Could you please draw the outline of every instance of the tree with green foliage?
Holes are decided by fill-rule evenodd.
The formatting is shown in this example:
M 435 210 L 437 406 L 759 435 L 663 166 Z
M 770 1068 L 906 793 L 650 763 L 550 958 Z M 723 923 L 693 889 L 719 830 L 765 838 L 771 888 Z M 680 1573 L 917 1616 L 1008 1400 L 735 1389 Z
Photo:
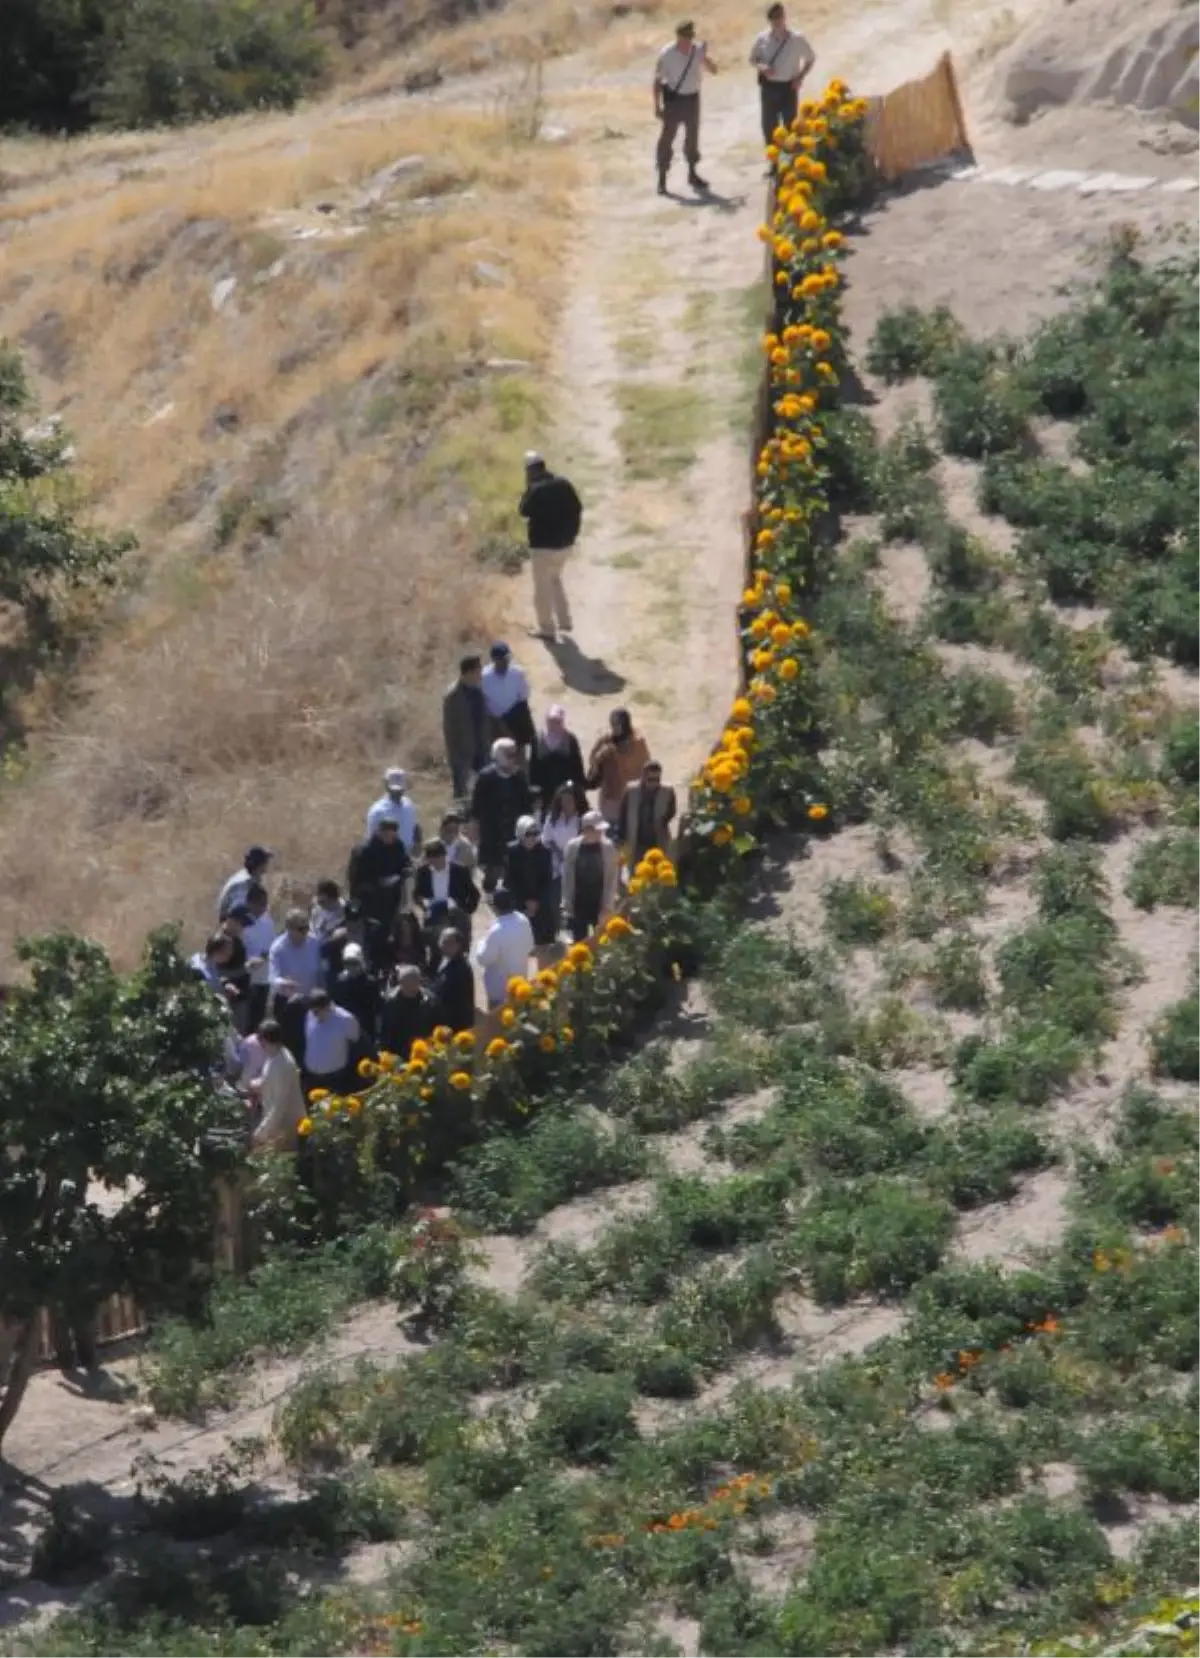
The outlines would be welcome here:
M 244 1111 L 238 1099 L 215 1088 L 212 1073 L 221 1051 L 222 1013 L 209 993 L 193 981 L 177 950 L 171 928 L 151 934 L 136 973 L 116 973 L 101 947 L 67 933 L 18 942 L 28 981 L 10 991 L 0 1011 L 0 1441 L 17 1413 L 36 1358 L 38 1310 L 48 1307 L 71 1324 L 88 1319 L 105 1297 L 118 1291 L 134 1293 L 145 1307 L 192 1306 L 204 1284 L 213 1240 L 213 1160 L 203 1149 L 214 1140 L 238 1147 Z M 124 1194 L 116 1208 L 97 1201 L 106 1192 Z
M 141 127 L 203 119 L 268 107 L 290 108 L 320 81 L 325 67 L 324 41 L 314 0 L 5 0 L 0 9 L 0 120 L 41 130 L 75 132 L 94 126 Z
M 9 343 L 0 340 L 0 602 L 16 607 L 23 614 L 27 648 L 43 649 L 54 639 L 57 603 L 63 593 L 93 583 L 109 584 L 114 580 L 119 559 L 135 545 L 132 536 L 107 537 L 85 528 L 76 515 L 76 502 L 68 467 L 70 450 L 60 430 L 31 428 L 30 422 L 36 407 L 20 355 Z

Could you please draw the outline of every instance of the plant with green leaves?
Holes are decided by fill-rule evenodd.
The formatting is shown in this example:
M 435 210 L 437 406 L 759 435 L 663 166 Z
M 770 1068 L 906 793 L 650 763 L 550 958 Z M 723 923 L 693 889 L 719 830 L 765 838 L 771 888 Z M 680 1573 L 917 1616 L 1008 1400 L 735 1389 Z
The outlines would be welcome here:
M 168 929 L 150 936 L 140 968 L 129 976 L 118 975 L 99 946 L 65 934 L 18 942 L 18 953 L 29 979 L 12 990 L 0 1011 L 0 1116 L 5 1152 L 0 1159 L 0 1311 L 4 1316 L 7 1378 L 0 1402 L 0 1440 L 19 1409 L 36 1356 L 38 1310 L 48 1306 L 73 1329 L 86 1360 L 90 1324 L 102 1299 L 118 1290 L 132 1291 L 147 1307 L 195 1307 L 212 1253 L 215 1168 L 239 1165 L 245 1156 L 245 1112 L 240 1099 L 217 1089 L 213 1075 L 220 1051 L 224 1019 L 210 992 L 194 983 Z M 126 1194 L 115 1210 L 97 1201 L 105 1190 Z

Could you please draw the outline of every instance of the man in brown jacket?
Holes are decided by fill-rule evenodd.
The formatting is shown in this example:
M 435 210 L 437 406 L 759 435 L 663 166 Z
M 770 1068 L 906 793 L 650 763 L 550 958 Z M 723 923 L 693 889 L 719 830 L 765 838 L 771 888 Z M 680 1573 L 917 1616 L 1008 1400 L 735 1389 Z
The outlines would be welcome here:
M 619 836 L 631 868 L 653 848 L 668 852 L 671 840 L 671 824 L 676 814 L 677 805 L 674 788 L 663 785 L 661 764 L 650 759 L 643 767 L 641 781 L 628 785 L 622 800 L 619 824 Z
M 453 781 L 455 799 L 466 799 L 474 777 L 488 762 L 487 718 L 482 689 L 482 660 L 477 654 L 461 658 L 458 678 L 443 698 L 443 730 L 446 755 Z

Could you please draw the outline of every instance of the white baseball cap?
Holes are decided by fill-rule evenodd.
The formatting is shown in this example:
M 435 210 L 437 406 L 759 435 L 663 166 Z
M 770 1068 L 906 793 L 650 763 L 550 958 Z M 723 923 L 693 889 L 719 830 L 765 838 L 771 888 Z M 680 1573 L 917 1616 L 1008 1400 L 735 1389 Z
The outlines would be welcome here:
M 384 777 L 385 785 L 390 789 L 405 789 L 408 781 L 408 774 L 403 768 L 393 767 L 387 770 Z

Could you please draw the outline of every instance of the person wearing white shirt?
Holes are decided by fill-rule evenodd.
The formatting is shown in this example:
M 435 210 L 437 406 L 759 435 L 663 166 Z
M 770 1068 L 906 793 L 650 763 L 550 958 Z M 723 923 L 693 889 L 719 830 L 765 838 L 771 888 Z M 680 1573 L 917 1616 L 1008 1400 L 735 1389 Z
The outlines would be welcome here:
M 305 1053 L 303 1079 L 307 1098 L 315 1087 L 327 1090 L 332 1094 L 342 1094 L 351 1086 L 353 1049 L 360 1035 L 360 1027 L 354 1015 L 334 1002 L 327 991 L 318 990 L 308 998 L 309 1010 L 305 1019 Z
M 676 135 L 682 127 L 684 135 L 684 155 L 688 165 L 688 181 L 694 190 L 705 191 L 710 187 L 697 171 L 699 161 L 700 93 L 704 73 L 718 73 L 718 64 L 709 56 L 706 42 L 695 40 L 695 24 L 686 20 L 677 26 L 674 43 L 663 48 L 657 56 L 653 82 L 654 112 L 661 124 L 656 153 L 659 195 L 667 195 L 667 177 L 671 165 Z
M 477 866 L 477 850 L 474 843 L 463 831 L 461 816 L 456 812 L 450 812 L 443 817 L 440 827 L 440 837 L 447 849 L 447 855 L 450 863 L 466 869 L 469 873 L 473 873 Z
M 386 820 L 396 821 L 399 828 L 399 837 L 409 855 L 413 857 L 421 845 L 421 832 L 416 805 L 407 793 L 408 775 L 402 768 L 392 767 L 384 774 L 385 794 L 373 803 L 368 811 L 366 821 L 366 839 L 370 841 L 381 823 Z
M 248 849 L 243 860 L 243 866 L 232 874 L 223 884 L 218 900 L 218 920 L 224 920 L 232 909 L 245 902 L 246 895 L 251 885 L 264 883 L 273 854 L 272 850 L 256 844 Z
M 575 784 L 567 782 L 560 786 L 553 796 L 541 833 L 541 841 L 552 853 L 555 879 L 561 883 L 566 846 L 580 833 L 582 817 L 587 810 L 586 796 Z
M 523 669 L 513 662 L 510 648 L 502 640 L 491 645 L 489 665 L 483 670 L 481 682 L 485 706 L 494 738 L 504 736 L 516 741 L 520 751 L 531 750 L 537 738 L 529 705 L 530 689 L 528 679 Z
M 768 28 L 757 36 L 752 47 L 749 60 L 757 75 L 760 92 L 762 130 L 764 145 L 772 145 L 777 127 L 789 128 L 797 115 L 799 89 L 815 62 L 815 53 L 805 36 L 788 28 L 785 6 L 776 0 L 767 11 Z
M 526 977 L 534 944 L 533 930 L 528 917 L 515 909 L 512 894 L 503 888 L 497 888 L 491 899 L 495 920 L 484 937 L 479 941 L 474 953 L 476 961 L 483 970 L 484 984 L 489 1010 L 499 1007 L 506 1001 L 508 983 L 513 977 Z
M 282 1028 L 273 1020 L 264 1020 L 254 1040 L 259 1043 L 265 1056 L 260 1075 L 250 1083 L 250 1092 L 261 1104 L 261 1118 L 251 1137 L 252 1147 L 258 1151 L 295 1151 L 298 1125 L 306 1113 L 299 1068 L 284 1042 Z

